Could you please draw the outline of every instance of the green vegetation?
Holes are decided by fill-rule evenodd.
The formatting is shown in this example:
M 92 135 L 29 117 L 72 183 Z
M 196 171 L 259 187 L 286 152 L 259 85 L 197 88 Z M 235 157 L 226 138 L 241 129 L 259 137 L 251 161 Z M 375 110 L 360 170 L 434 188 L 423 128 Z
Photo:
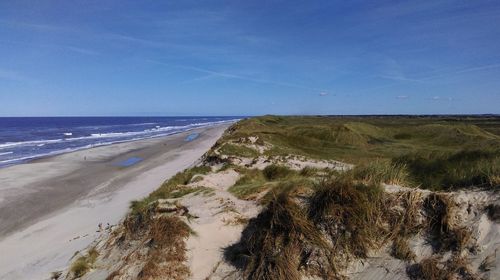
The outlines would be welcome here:
M 199 188 L 189 188 L 184 186 L 190 182 L 196 175 L 201 174 L 205 174 L 211 171 L 211 168 L 207 166 L 197 166 L 180 172 L 175 175 L 153 192 L 147 197 L 141 200 L 132 201 L 131 204 L 132 214 L 137 214 L 146 210 L 148 205 L 153 202 L 159 199 L 178 198 L 194 192 L 205 191 L 205 189 L 201 187 Z
M 78 257 L 72 264 L 70 268 L 70 271 L 74 278 L 79 278 L 89 271 L 99 255 L 99 254 L 95 248 L 91 248 L 87 253 L 86 255 Z
M 294 117 L 265 116 L 243 120 L 234 125 L 231 131 L 225 138 L 235 140 L 242 137 L 255 136 L 275 146 L 266 154 L 273 155 L 280 155 L 295 154 L 324 159 L 335 159 L 355 163 L 375 158 L 391 158 L 408 153 L 419 151 L 455 151 L 480 146 L 485 148 L 498 147 L 500 127 L 500 120 L 496 118 L 426 118 L 404 117 Z
M 408 169 L 413 181 L 418 182 L 422 187 L 438 190 L 448 190 L 475 186 L 480 187 L 492 188 L 500 186 L 500 150 L 493 151 L 485 150 L 464 150 L 454 153 L 424 153 L 405 155 L 392 160 L 396 163 L 405 165 Z
M 272 164 L 262 170 L 256 169 L 251 169 L 240 167 L 234 167 L 243 176 L 232 186 L 227 190 L 238 198 L 247 200 L 256 199 L 258 194 L 267 191 L 267 192 L 260 200 L 261 203 L 268 203 L 274 194 L 285 191 L 300 191 L 305 188 L 312 189 L 315 181 L 317 179 L 316 172 L 313 177 L 308 171 L 305 173 L 292 170 L 285 166 Z
M 253 158 L 259 156 L 259 152 L 251 148 L 245 146 L 237 145 L 226 143 L 221 147 L 220 151 L 221 153 L 226 155 L 244 157 Z
M 355 180 L 361 181 L 367 184 L 373 184 L 378 185 L 382 183 L 402 185 L 403 186 L 411 186 L 409 171 L 404 163 L 392 163 L 387 161 L 377 160 L 367 163 L 362 163 L 356 166 L 352 169 L 341 175 L 341 176 L 346 177 L 350 177 Z
M 500 118 L 490 117 L 294 117 L 264 116 L 241 121 L 234 125 L 219 143 L 224 143 L 229 140 L 234 141 L 245 137 L 256 136 L 261 140 L 271 144 L 272 148 L 264 153 L 268 156 L 285 156 L 291 154 L 302 155 L 310 158 L 339 160 L 364 166 L 356 171 L 355 177 L 361 176 L 370 181 L 390 183 L 440 190 L 474 187 L 494 188 L 500 186 Z M 245 147 L 232 145 L 231 149 L 248 149 Z
M 269 165 L 264 168 L 263 173 L 264 177 L 268 180 L 272 180 L 281 179 L 286 177 L 290 175 L 292 172 L 290 169 L 284 166 L 280 165 L 272 164 L 273 165 Z
M 237 171 L 242 175 L 240 179 L 235 183 L 236 184 L 232 186 L 227 190 L 238 198 L 247 200 L 253 198 L 255 194 L 257 194 L 266 189 L 267 189 L 266 182 L 266 180 L 261 170 L 256 169 L 238 168 Z
M 367 254 L 367 250 L 374 247 L 377 243 L 384 235 L 385 230 L 382 222 L 384 214 L 382 210 L 384 207 L 382 191 L 379 185 L 366 185 L 353 182 L 342 178 L 342 179 L 325 182 L 321 185 L 310 199 L 309 214 L 310 219 L 316 224 L 324 227 L 327 231 L 335 247 L 335 251 L 339 250 L 353 256 L 366 258 Z

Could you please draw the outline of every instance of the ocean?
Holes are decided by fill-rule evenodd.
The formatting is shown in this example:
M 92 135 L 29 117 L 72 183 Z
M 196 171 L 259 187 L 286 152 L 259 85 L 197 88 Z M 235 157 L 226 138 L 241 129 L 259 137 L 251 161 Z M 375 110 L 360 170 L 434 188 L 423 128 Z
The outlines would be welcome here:
M 78 150 L 117 143 L 165 136 L 201 127 L 212 126 L 218 124 L 237 121 L 243 117 L 0 117 L 0 167 L 25 162 L 29 160 Z

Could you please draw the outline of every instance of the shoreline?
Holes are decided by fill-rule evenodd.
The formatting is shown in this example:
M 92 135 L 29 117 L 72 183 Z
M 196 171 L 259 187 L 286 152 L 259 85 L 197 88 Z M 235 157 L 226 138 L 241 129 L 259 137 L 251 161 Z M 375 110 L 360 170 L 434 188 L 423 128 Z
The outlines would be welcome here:
M 30 156 L 23 158 L 9 160 L 0 162 L 0 170 L 10 167 L 22 164 L 28 164 L 36 161 L 59 156 L 66 154 L 97 148 L 101 147 L 105 147 L 113 145 L 122 144 L 141 141 L 153 140 L 160 139 L 173 136 L 179 134 L 197 130 L 207 128 L 223 125 L 230 125 L 236 123 L 241 119 L 234 119 L 236 120 L 217 121 L 219 122 L 208 125 L 190 128 L 180 131 L 173 132 L 168 134 L 155 135 L 143 138 L 135 139 L 120 140 L 115 142 L 107 142 L 99 144 L 93 144 L 90 146 L 85 146 L 74 148 L 68 151 L 62 150 L 54 151 L 49 153 L 37 155 Z M 14 152 L 7 152 L 3 154 L 10 154 Z
M 127 142 L 97 147 L 35 160 L 29 162 L 0 169 L 0 250 L 6 258 L 0 259 L 0 278 L 4 279 L 48 277 L 49 273 L 64 267 L 75 252 L 88 246 L 100 233 L 96 232 L 99 223 L 113 225 L 123 218 L 127 211 L 130 201 L 147 195 L 176 173 L 192 165 L 215 143 L 230 124 L 224 124 L 203 128 L 198 128 L 165 137 Z M 117 164 L 135 157 L 142 159 L 128 166 L 121 166 Z M 198 133 L 197 137 L 190 141 L 185 138 L 194 133 Z

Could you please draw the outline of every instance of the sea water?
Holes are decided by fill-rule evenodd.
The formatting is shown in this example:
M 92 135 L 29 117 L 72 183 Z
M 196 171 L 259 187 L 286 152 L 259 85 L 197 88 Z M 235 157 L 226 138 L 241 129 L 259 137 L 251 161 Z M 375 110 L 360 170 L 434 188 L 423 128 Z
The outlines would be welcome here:
M 32 159 L 99 146 L 123 142 L 166 136 L 196 128 L 211 126 L 218 124 L 236 121 L 242 117 L 21 117 L 17 118 L 3 117 L 0 121 L 0 167 L 24 162 Z

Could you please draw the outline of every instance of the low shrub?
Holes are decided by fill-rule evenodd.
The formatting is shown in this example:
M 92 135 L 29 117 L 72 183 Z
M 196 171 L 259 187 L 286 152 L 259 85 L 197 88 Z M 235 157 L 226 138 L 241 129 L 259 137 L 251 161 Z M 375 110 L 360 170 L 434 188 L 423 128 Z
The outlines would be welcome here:
M 293 173 L 288 167 L 280 165 L 272 164 L 264 168 L 263 173 L 264 177 L 268 180 L 275 180 L 284 178 L 288 176 Z

